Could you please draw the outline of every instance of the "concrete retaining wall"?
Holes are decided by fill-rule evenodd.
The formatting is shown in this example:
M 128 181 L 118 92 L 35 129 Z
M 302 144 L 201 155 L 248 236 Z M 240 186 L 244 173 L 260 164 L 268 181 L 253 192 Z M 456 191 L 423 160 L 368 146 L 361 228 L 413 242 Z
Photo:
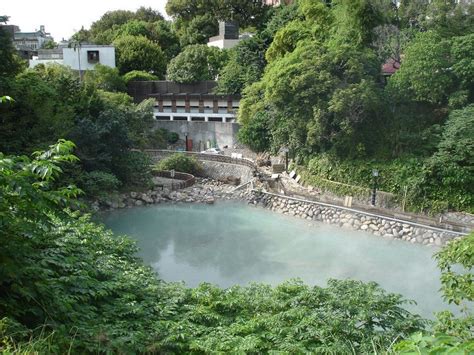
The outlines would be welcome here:
M 188 138 L 193 140 L 193 151 L 198 151 L 206 149 L 207 142 L 214 144 L 221 148 L 225 146 L 232 147 L 237 144 L 237 133 L 239 129 L 239 123 L 209 122 L 199 122 L 177 121 L 155 121 L 155 128 L 162 128 L 178 133 L 181 139 L 185 140 L 185 133 L 188 133 Z

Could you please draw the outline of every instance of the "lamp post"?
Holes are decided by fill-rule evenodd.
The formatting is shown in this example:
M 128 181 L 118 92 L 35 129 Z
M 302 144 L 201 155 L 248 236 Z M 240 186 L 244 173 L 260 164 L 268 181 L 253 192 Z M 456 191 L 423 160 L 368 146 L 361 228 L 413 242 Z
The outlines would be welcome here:
M 185 150 L 187 153 L 188 149 L 188 134 L 186 131 L 185 136 Z
M 283 147 L 281 151 L 285 153 L 285 171 L 288 172 L 288 158 L 289 148 L 287 147 Z
M 379 171 L 377 169 L 373 169 L 372 171 L 373 181 L 373 187 L 371 199 L 371 205 L 375 207 L 376 201 L 377 181 L 379 175 Z

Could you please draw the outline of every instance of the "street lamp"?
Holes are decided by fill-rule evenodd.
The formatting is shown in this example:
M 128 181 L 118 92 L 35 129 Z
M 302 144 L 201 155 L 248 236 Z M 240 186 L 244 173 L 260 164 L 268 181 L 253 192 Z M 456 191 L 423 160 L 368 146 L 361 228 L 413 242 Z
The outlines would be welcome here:
M 371 201 L 371 205 L 374 206 L 375 206 L 376 200 L 377 182 L 379 174 L 379 172 L 377 169 L 373 169 L 372 171 L 373 181 L 373 187 Z
M 288 147 L 284 147 L 280 150 L 285 153 L 285 171 L 288 172 L 288 157 L 289 149 Z

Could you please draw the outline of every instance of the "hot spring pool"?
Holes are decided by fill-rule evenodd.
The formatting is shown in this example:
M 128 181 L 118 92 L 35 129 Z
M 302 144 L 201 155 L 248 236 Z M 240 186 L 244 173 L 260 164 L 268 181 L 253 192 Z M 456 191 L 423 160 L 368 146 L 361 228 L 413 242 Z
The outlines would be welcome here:
M 387 240 L 359 231 L 354 231 L 316 222 L 312 222 L 286 216 L 237 202 L 219 202 L 214 205 L 186 204 L 160 205 L 112 211 L 101 215 L 101 220 L 117 234 L 126 234 L 137 240 L 140 249 L 139 256 L 156 270 L 162 279 L 169 281 L 184 281 L 190 288 L 202 282 L 210 282 L 226 288 L 237 283 L 243 285 L 256 281 L 275 285 L 290 278 L 300 278 L 307 283 L 324 286 L 329 278 L 375 281 L 388 291 L 399 293 L 419 304 L 407 308 L 425 317 L 433 318 L 433 312 L 449 308 L 441 299 L 439 278 L 440 274 L 432 257 L 437 249 L 396 240 Z

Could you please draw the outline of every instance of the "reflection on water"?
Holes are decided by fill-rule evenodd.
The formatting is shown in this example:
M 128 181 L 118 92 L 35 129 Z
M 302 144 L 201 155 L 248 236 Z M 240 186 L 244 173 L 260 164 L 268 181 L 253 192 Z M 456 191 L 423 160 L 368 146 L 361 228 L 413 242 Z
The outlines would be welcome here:
M 195 286 L 204 281 L 227 287 L 236 284 L 244 285 L 253 281 L 277 284 L 287 279 L 297 277 L 309 284 L 324 285 L 329 278 L 375 281 L 388 291 L 400 293 L 406 297 L 417 301 L 419 305 L 409 308 L 426 317 L 431 317 L 433 312 L 447 308 L 439 294 L 439 272 L 432 257 L 435 248 L 379 238 L 363 232 L 348 230 L 315 222 L 309 222 L 234 202 L 221 202 L 213 206 L 192 204 L 162 205 L 114 211 L 103 215 L 101 220 L 117 234 L 126 234 L 137 240 L 140 248 L 139 255 L 158 272 L 161 278 L 168 281 L 185 281 L 188 286 Z

